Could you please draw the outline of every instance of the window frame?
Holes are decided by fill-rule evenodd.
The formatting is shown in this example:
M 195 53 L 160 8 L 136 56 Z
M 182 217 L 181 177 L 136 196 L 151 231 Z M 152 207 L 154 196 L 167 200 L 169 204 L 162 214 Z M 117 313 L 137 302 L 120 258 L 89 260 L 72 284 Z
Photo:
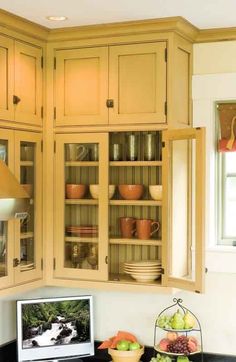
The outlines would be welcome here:
M 225 221 L 224 214 L 226 207 L 225 205 L 226 201 L 226 181 L 227 179 L 225 163 L 226 163 L 225 158 L 228 153 L 226 152 L 218 152 L 216 145 L 215 154 L 215 183 L 216 187 L 215 189 L 216 211 L 215 220 L 217 232 L 216 235 L 216 247 L 236 247 L 236 236 L 230 237 L 225 236 Z M 229 103 L 236 103 L 236 100 L 223 100 L 215 103 L 215 139 L 217 143 L 220 137 L 220 123 L 218 107 L 220 104 Z M 236 175 L 232 177 L 236 177 Z

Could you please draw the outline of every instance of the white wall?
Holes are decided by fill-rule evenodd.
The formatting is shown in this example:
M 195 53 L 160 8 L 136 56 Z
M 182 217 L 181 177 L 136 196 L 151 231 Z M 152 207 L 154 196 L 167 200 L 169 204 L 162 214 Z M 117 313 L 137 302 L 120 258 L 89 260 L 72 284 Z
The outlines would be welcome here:
M 94 296 L 95 324 L 95 339 L 99 340 L 103 340 L 114 335 L 119 330 L 125 330 L 134 333 L 143 344 L 153 346 L 153 338 L 154 324 L 157 316 L 162 309 L 171 304 L 173 297 L 182 298 L 186 306 L 196 314 L 202 326 L 203 334 L 204 351 L 227 354 L 236 354 L 235 333 L 235 327 L 236 319 L 235 312 L 236 290 L 235 286 L 236 282 L 236 274 L 223 274 L 209 273 L 206 278 L 206 293 L 201 295 L 188 292 L 182 292 L 175 295 L 166 295 L 142 293 L 122 293 L 106 292 L 94 290 L 57 288 L 42 288 L 26 294 L 7 298 L 1 299 L 0 304 L 1 325 L 0 332 L 0 344 L 15 339 L 16 335 L 15 326 L 15 299 L 35 297 L 62 296 L 66 296 L 82 294 L 91 294 Z
M 211 245 L 207 249 L 207 265 L 210 271 L 206 276 L 206 292 L 202 295 L 186 292 L 181 292 L 174 296 L 173 295 L 102 292 L 104 291 L 57 288 L 43 288 L 20 295 L 0 299 L 0 314 L 1 318 L 0 333 L 0 345 L 16 338 L 15 321 L 15 300 L 23 298 L 67 295 L 90 294 L 94 295 L 95 309 L 95 339 L 102 340 L 114 335 L 119 330 L 126 330 L 135 334 L 142 343 L 151 346 L 153 342 L 153 334 L 155 319 L 161 310 L 172 303 L 173 297 L 179 297 L 183 299 L 185 305 L 196 314 L 202 324 L 204 351 L 218 353 L 236 355 L 235 333 L 236 317 L 235 307 L 236 303 L 236 254 L 232 249 L 219 252 L 212 246 L 215 240 L 214 223 L 213 215 L 215 206 L 214 199 L 214 187 L 212 187 L 214 179 L 214 141 L 213 137 L 215 116 L 214 111 L 214 101 L 224 99 L 236 99 L 236 41 L 210 44 L 197 44 L 194 48 L 193 104 L 195 125 L 207 126 L 207 145 L 208 155 L 207 176 L 208 180 L 207 191 L 207 209 L 209 216 L 207 220 L 207 242 Z

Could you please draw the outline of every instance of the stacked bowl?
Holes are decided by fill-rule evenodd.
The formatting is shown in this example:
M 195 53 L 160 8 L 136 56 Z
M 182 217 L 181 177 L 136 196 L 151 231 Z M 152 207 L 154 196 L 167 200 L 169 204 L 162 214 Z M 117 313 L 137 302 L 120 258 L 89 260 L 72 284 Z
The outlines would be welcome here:
M 144 261 L 133 261 L 125 262 L 124 265 L 124 271 L 127 275 L 128 274 L 138 282 L 147 283 L 152 282 L 157 279 L 160 278 L 161 274 L 161 261 L 159 260 L 146 260 Z

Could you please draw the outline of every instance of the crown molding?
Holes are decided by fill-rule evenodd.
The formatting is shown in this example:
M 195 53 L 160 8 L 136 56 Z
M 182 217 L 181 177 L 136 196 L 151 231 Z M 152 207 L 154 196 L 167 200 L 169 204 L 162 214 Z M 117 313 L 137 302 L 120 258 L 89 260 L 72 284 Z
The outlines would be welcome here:
M 196 43 L 209 42 L 228 41 L 236 40 L 236 27 L 232 27 L 230 28 L 215 28 L 209 29 L 199 30 L 197 36 L 195 40 Z
M 198 32 L 198 29 L 182 17 L 167 17 L 169 18 L 154 19 L 135 21 L 119 22 L 94 25 L 52 29 L 50 30 L 48 38 L 49 42 L 72 40 L 77 40 L 108 37 L 116 37 L 126 35 L 148 34 L 152 33 L 175 32 L 182 36 L 190 41 L 194 42 Z
M 51 42 L 68 41 L 97 38 L 116 37 L 128 35 L 149 34 L 168 32 L 173 32 L 178 34 L 193 43 L 214 42 L 236 40 L 236 27 L 228 28 L 199 29 L 193 25 L 181 16 L 156 19 L 151 19 L 134 21 L 130 21 L 92 25 L 51 29 L 37 24 L 26 19 L 1 9 L 0 10 L 0 27 L 9 31 L 10 32 L 20 33 L 22 35 L 42 41 L 47 42 Z
M 19 33 L 25 36 L 29 36 L 32 38 L 42 41 L 46 41 L 49 33 L 49 29 L 40 25 L 34 23 L 21 17 L 16 15 L 0 9 L 0 26 L 5 29 Z

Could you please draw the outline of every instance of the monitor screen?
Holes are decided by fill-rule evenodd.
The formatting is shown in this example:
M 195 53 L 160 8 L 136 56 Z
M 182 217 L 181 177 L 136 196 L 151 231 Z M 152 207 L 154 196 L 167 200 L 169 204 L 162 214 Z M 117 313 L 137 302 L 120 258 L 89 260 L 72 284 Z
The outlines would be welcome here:
M 21 300 L 17 301 L 17 338 L 18 362 L 30 360 L 32 361 L 43 359 L 62 359 L 68 357 L 75 357 L 90 356 L 94 354 L 93 312 L 92 296 L 78 296 L 74 297 L 47 298 L 41 299 Z

